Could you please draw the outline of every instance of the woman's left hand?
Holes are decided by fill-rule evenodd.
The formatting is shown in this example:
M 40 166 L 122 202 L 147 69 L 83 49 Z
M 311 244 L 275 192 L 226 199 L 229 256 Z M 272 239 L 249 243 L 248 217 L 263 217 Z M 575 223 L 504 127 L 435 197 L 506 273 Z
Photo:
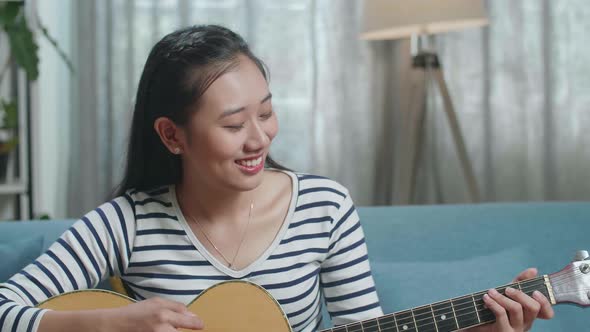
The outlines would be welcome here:
M 554 314 L 553 308 L 545 296 L 536 290 L 531 297 L 520 291 L 513 288 L 507 288 L 505 296 L 499 293 L 494 289 L 490 290 L 484 297 L 485 306 L 492 311 L 497 320 L 493 323 L 476 327 L 466 330 L 470 332 L 516 332 L 529 331 L 533 323 L 536 318 L 547 319 L 551 319 Z M 518 275 L 513 282 L 534 278 L 537 274 L 537 270 L 533 268 L 529 268 Z

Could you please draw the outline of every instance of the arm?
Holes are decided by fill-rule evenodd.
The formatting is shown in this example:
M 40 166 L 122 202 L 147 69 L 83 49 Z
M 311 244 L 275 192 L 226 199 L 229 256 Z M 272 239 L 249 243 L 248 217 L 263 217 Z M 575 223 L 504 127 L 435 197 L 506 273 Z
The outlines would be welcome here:
M 326 260 L 322 263 L 320 275 L 322 288 L 328 310 L 335 325 L 343 324 L 379 316 L 383 314 L 379 302 L 370 268 L 364 235 L 357 212 L 349 195 L 345 192 L 346 196 L 341 203 L 338 212 L 334 217 L 331 231 L 329 252 Z
M 154 298 L 133 304 L 123 308 L 69 312 L 50 311 L 46 313 L 39 326 L 39 331 L 47 332 L 80 331 L 96 332 L 103 331 L 114 332 L 114 331 L 137 332 L 164 331 L 177 331 L 177 328 L 196 329 L 202 329 L 204 324 L 181 303 Z
M 52 296 L 70 291 L 95 287 L 105 276 L 120 275 L 128 265 L 133 242 L 135 218 L 132 198 L 126 197 L 103 205 L 74 224 L 45 254 L 12 278 L 5 284 L 0 285 L 0 332 L 17 331 L 39 331 L 43 332 L 64 331 L 124 331 L 128 332 L 175 331 L 179 328 L 194 329 L 201 329 L 204 324 L 181 303 L 155 298 L 132 304 L 122 308 L 80 311 L 52 311 L 33 308 L 37 304 Z
M 130 253 L 128 249 L 132 242 L 134 222 L 134 217 L 131 202 L 124 198 L 119 198 L 100 207 L 86 215 L 61 236 L 47 251 L 34 262 L 0 286 L 0 331 L 36 331 L 40 322 L 48 311 L 32 308 L 49 297 L 70 291 L 95 287 L 106 276 L 119 274 L 126 268 Z

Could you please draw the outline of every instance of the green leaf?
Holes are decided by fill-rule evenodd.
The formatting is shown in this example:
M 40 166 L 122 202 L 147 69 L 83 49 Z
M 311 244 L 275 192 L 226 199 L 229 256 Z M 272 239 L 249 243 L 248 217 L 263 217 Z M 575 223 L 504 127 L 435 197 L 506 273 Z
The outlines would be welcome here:
M 32 33 L 28 27 L 25 20 L 24 15 L 20 15 L 12 25 L 6 27 L 6 31 L 9 38 L 10 47 L 16 63 L 24 69 L 27 75 L 27 78 L 32 81 L 36 80 L 38 76 L 38 65 L 39 61 L 37 53 L 38 47 L 33 37 Z
M 0 25 L 5 26 L 13 24 L 16 18 L 24 7 L 24 1 L 12 1 L 5 3 L 0 3 Z
M 57 42 L 49 33 L 46 27 L 41 24 L 40 20 L 38 20 L 38 27 L 42 33 L 43 36 L 47 39 L 57 52 L 58 54 L 65 63 L 69 69 L 70 73 L 74 73 L 74 68 L 72 63 L 67 56 L 64 50 L 61 49 Z
M 8 36 L 10 48 L 15 61 L 18 65 L 24 69 L 29 80 L 34 81 L 38 76 L 38 66 L 39 60 L 37 55 L 38 47 L 34 39 L 31 31 L 27 25 L 26 18 L 24 12 L 24 2 L 9 2 L 0 7 L 0 19 L 2 26 Z

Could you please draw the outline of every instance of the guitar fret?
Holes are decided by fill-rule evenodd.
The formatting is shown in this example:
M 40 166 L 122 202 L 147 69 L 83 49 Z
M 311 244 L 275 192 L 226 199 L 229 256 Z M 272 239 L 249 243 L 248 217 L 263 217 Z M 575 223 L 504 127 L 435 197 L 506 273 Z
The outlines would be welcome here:
M 409 311 L 403 311 L 395 314 L 395 316 L 397 323 L 398 330 L 401 332 L 409 332 L 416 331 L 415 324 L 411 310 Z
M 416 323 L 416 330 L 422 332 L 436 332 L 436 326 L 434 317 L 431 308 L 428 304 L 427 306 L 418 307 L 413 309 L 414 319 Z
M 457 320 L 457 317 L 454 306 L 452 301 L 447 301 L 451 304 L 451 308 L 453 313 L 453 317 L 454 317 L 457 329 L 459 329 L 459 324 Z
M 436 317 L 435 317 L 433 308 L 431 304 L 429 305 L 431 312 L 432 316 L 435 326 L 436 332 L 439 332 L 438 325 L 436 321 Z
M 376 320 L 374 319 L 370 319 L 372 320 L 369 320 L 361 322 L 361 331 L 366 332 L 380 332 L 380 330 Z
M 476 316 L 477 314 L 478 323 L 481 323 L 481 318 L 480 320 L 479 312 L 478 312 L 475 300 L 473 293 L 471 296 L 475 310 Z
M 358 323 L 354 323 L 349 325 L 347 325 L 347 332 L 363 332 L 363 328 L 361 323 L 359 321 Z
M 526 286 L 525 284 L 526 291 L 523 291 L 528 295 L 532 295 L 532 293 L 536 290 L 537 290 L 543 294 L 543 295 L 548 296 L 548 291 L 544 280 L 543 279 L 540 279 L 536 280 L 526 281 Z
M 361 322 L 356 322 L 354 323 L 353 323 L 338 327 L 337 329 L 332 332 L 363 332 L 363 330 Z
M 467 328 L 468 327 L 479 324 L 480 322 L 478 318 L 475 306 L 475 302 L 473 301 L 471 296 L 467 297 L 463 297 L 450 300 L 455 309 L 456 315 L 457 324 L 459 329 Z
M 459 325 L 456 319 L 456 316 L 452 306 L 452 301 L 446 301 L 438 303 L 432 305 L 433 314 L 435 319 L 436 328 L 438 332 L 446 332 L 455 331 L 459 329 Z
M 397 323 L 395 317 L 395 315 L 391 314 L 390 314 L 377 319 L 379 327 L 384 331 L 393 332 L 399 332 L 398 328 L 397 327 Z M 392 329 L 395 328 L 395 331 Z
M 418 329 L 415 318 L 414 311 L 413 309 L 410 309 L 412 317 L 412 321 L 413 320 L 416 331 L 418 331 Z
M 488 292 L 480 292 L 473 295 L 478 297 L 478 301 L 475 306 L 481 323 L 491 322 L 495 320 L 495 315 L 490 310 L 485 307 L 485 304 L 483 300 L 483 295 L 487 293 Z M 497 288 L 496 290 L 501 293 L 503 294 L 505 292 L 505 288 Z

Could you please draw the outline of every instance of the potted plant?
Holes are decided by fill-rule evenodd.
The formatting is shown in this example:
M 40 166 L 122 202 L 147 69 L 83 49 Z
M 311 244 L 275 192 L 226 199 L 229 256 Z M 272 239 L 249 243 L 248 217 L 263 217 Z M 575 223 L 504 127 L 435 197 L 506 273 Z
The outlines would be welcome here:
M 0 33 L 4 33 L 8 37 L 9 50 L 4 63 L 0 65 L 0 86 L 3 84 L 10 69 L 16 65 L 24 70 L 29 81 L 35 81 L 38 77 L 38 67 L 39 59 L 37 54 L 39 49 L 32 32 L 28 24 L 24 1 L 10 1 L 8 2 L 0 2 Z M 7 165 L 10 153 L 15 149 L 18 144 L 18 118 L 19 106 L 15 100 L 5 99 L 0 96 L 0 182 L 6 178 Z M 73 67 L 63 51 L 59 47 L 55 41 L 48 33 L 46 28 L 40 24 L 40 20 L 36 17 L 36 26 L 44 37 L 52 44 L 72 72 Z

